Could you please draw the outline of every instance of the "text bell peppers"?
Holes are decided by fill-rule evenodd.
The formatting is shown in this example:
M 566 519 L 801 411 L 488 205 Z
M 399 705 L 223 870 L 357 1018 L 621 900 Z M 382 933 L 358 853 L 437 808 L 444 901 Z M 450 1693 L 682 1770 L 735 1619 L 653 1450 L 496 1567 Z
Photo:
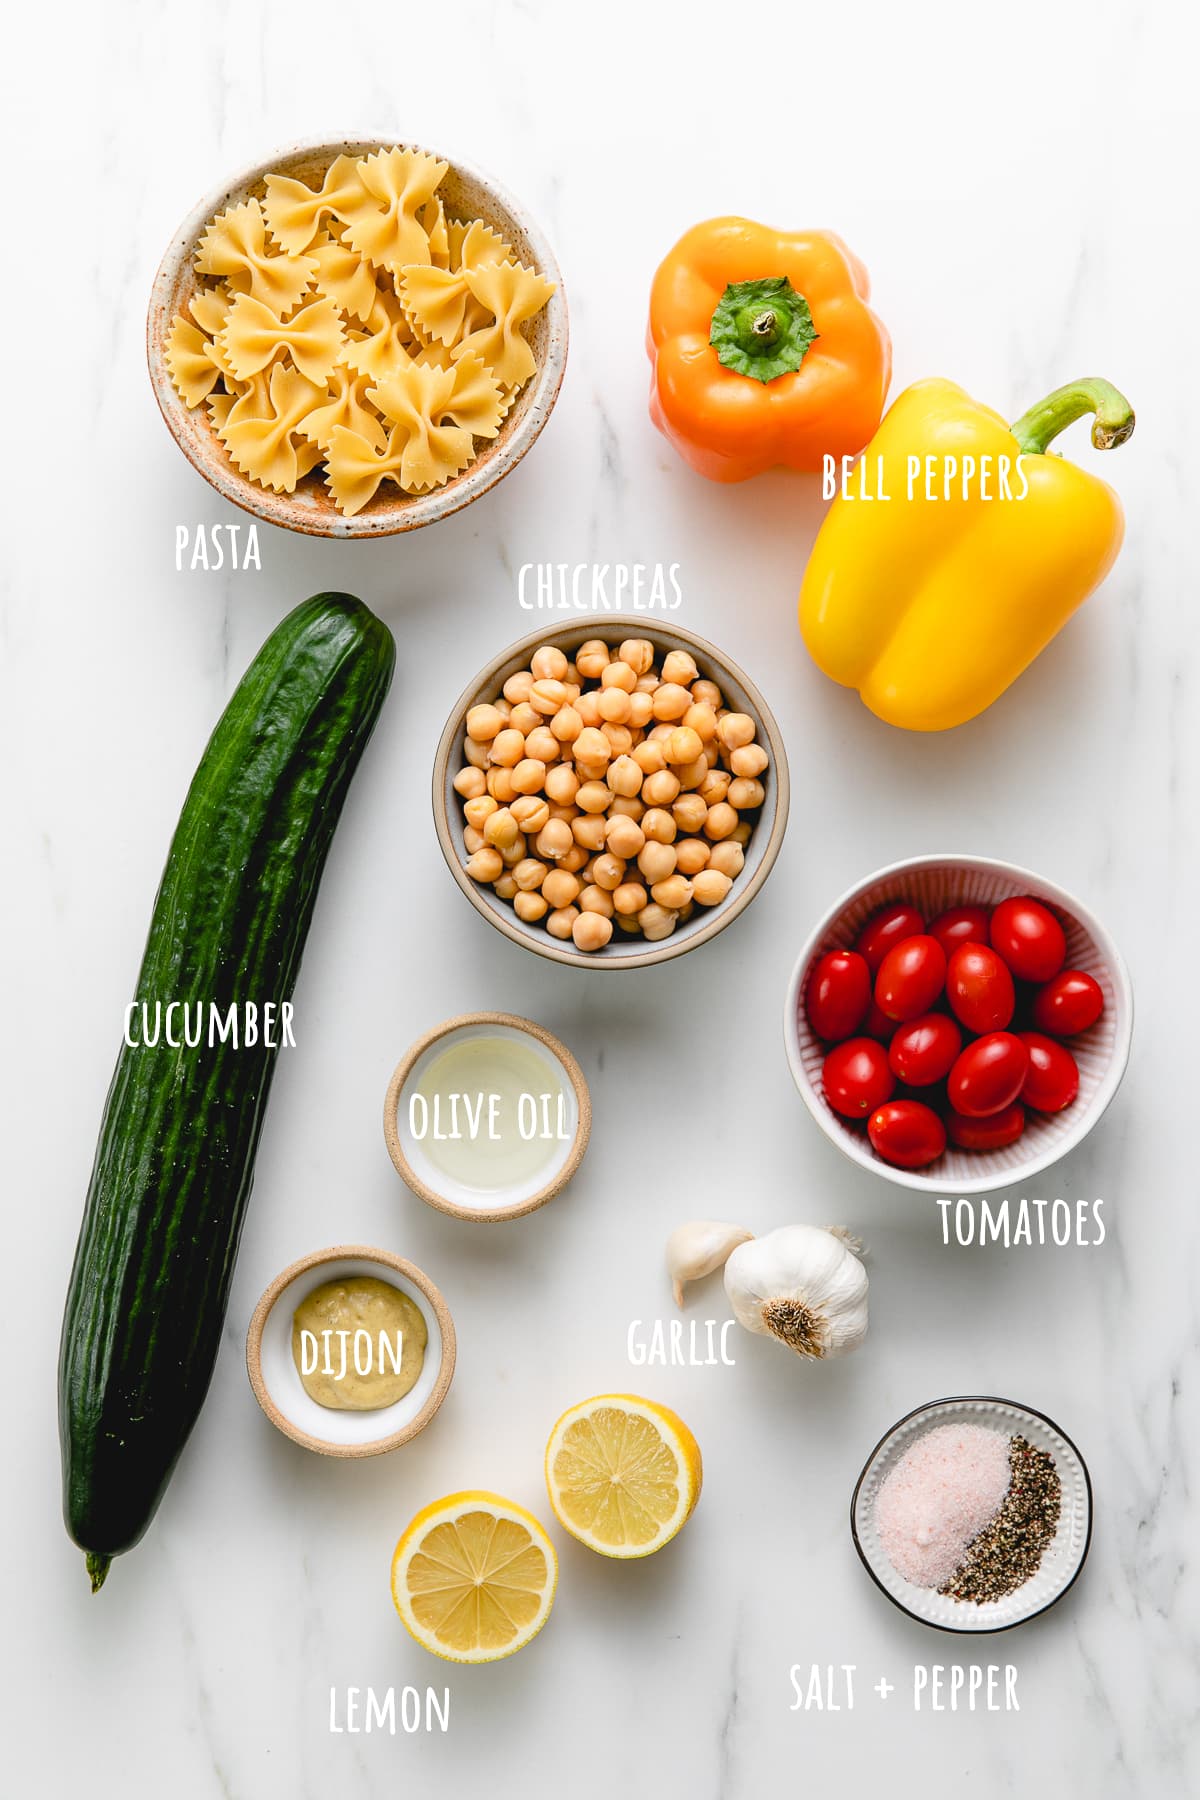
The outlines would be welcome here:
M 893 725 L 926 732 L 954 727 L 982 713 L 1020 675 L 1108 573 L 1123 541 L 1123 511 L 1118 497 L 1107 484 L 1047 450 L 1055 435 L 1086 413 L 1095 413 L 1091 441 L 1100 450 L 1124 443 L 1134 429 L 1134 413 L 1125 398 L 1105 380 L 1081 379 L 1055 391 L 1012 425 L 944 379 L 918 382 L 899 395 L 822 524 L 800 589 L 800 626 L 809 652 L 826 675 L 858 692 L 871 711 Z
M 868 306 L 869 282 L 865 268 L 838 238 L 825 232 L 779 232 L 739 217 L 722 217 L 698 225 L 684 235 L 659 267 L 652 286 L 647 346 L 652 364 L 650 411 L 655 424 L 694 468 L 715 481 L 738 482 L 780 464 L 805 472 L 821 469 L 823 454 L 853 454 L 863 447 L 879 423 L 890 377 L 891 347 L 886 329 Z

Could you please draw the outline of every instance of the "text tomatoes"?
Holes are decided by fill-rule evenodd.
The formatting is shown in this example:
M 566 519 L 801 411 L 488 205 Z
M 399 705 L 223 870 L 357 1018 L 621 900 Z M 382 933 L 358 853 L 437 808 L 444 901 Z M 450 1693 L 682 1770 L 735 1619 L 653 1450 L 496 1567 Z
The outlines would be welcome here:
M 949 960 L 946 979 L 946 993 L 952 1012 L 967 1030 L 979 1034 L 1004 1030 L 1011 1022 L 1015 1008 L 1015 990 L 1012 974 L 995 950 L 985 945 L 970 943 L 955 949 Z
M 945 1150 L 946 1131 L 941 1119 L 930 1107 L 918 1101 L 902 1099 L 886 1103 L 873 1111 L 868 1124 L 868 1136 L 878 1155 L 895 1166 L 910 1169 L 922 1168 L 936 1160 Z
M 1103 991 L 1093 977 L 1079 970 L 1063 970 L 1042 987 L 1035 997 L 1032 1010 L 1033 1022 L 1039 1031 L 1056 1036 L 1072 1036 L 1089 1028 L 1100 1018 L 1104 1005 Z
M 923 933 L 925 928 L 922 915 L 911 904 L 900 902 L 888 906 L 875 915 L 862 930 L 855 947 L 866 960 L 873 974 L 877 972 L 888 951 L 903 940 Z
M 853 1035 L 861 1026 L 871 1004 L 872 991 L 871 973 L 864 958 L 855 951 L 832 951 L 819 958 L 811 974 L 806 996 L 806 1010 L 811 1027 L 818 1037 L 834 1043 Z
M 997 1113 L 981 1119 L 971 1118 L 952 1112 L 946 1120 L 947 1133 L 951 1142 L 958 1147 L 974 1151 L 989 1151 L 1005 1147 L 1017 1141 L 1025 1129 L 1026 1116 L 1024 1108 L 1018 1101 Z
M 890 1098 L 894 1088 L 894 1078 L 889 1067 L 886 1049 L 874 1039 L 859 1036 L 837 1045 L 825 1057 L 822 1075 L 823 1089 L 831 1107 L 845 1118 L 863 1119 Z
M 1034 1032 L 1021 1033 L 1021 1041 L 1026 1050 L 1028 1065 L 1021 1092 L 1021 1100 L 1036 1111 L 1051 1113 L 1060 1111 L 1073 1102 L 1079 1090 L 1079 1070 L 1074 1058 L 1063 1045 L 1044 1035 Z
M 1023 1040 L 1010 1032 L 994 1031 L 969 1043 L 955 1061 L 948 1078 L 947 1097 L 955 1111 L 971 1118 L 987 1117 L 1009 1107 L 1021 1094 L 1030 1064 L 1029 1052 Z
M 989 940 L 990 913 L 986 907 L 978 905 L 965 905 L 944 910 L 928 927 L 928 933 L 940 943 L 947 958 L 962 944 L 972 942 L 987 944 Z
M 941 946 L 929 935 L 914 935 L 889 949 L 879 967 L 875 982 L 875 999 L 884 1015 L 901 1022 L 913 1019 L 929 1011 L 944 990 L 946 972 L 946 958 Z
M 940 1081 L 948 1074 L 962 1047 L 962 1033 L 953 1019 L 942 1013 L 928 1013 L 898 1027 L 890 1041 L 888 1057 L 891 1070 L 901 1082 L 913 1087 L 925 1087 Z
M 993 911 L 990 924 L 990 939 L 992 947 L 1003 959 L 1013 974 L 1020 979 L 1035 982 L 1046 982 L 1062 969 L 1066 955 L 1066 940 L 1062 925 L 1047 907 L 1031 897 L 1023 896 L 1002 901 Z

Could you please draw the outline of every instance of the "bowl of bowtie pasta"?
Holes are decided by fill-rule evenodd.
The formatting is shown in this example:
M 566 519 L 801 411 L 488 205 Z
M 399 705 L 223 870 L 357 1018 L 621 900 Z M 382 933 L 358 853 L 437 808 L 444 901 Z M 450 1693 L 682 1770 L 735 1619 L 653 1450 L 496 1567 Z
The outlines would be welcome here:
M 559 392 L 567 356 L 567 307 L 554 254 L 535 220 L 487 175 L 421 146 L 373 138 L 292 146 L 265 159 L 201 201 L 173 236 L 154 281 L 147 323 L 147 362 L 160 411 L 186 458 L 224 498 L 266 521 L 308 534 L 336 538 L 390 535 L 427 525 L 470 504 L 507 475 L 541 433 Z

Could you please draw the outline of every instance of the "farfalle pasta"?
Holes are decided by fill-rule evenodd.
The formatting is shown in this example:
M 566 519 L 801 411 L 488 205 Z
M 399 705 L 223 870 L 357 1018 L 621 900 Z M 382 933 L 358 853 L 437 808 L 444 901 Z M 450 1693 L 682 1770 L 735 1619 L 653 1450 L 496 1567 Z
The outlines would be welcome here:
M 213 431 L 242 475 L 273 492 L 291 493 L 305 475 L 320 467 L 333 503 L 349 517 L 364 510 L 388 481 L 410 495 L 430 492 L 462 473 L 498 433 L 522 387 L 536 371 L 536 358 L 524 328 L 544 308 L 555 287 L 536 270 L 523 265 L 501 235 L 483 221 L 450 217 L 439 188 L 450 166 L 419 149 L 385 146 L 364 157 L 338 155 L 316 186 L 278 173 L 265 176 L 264 195 L 227 208 L 210 222 L 197 248 L 195 270 L 203 280 L 169 330 L 165 357 L 172 382 L 189 409 L 204 407 Z

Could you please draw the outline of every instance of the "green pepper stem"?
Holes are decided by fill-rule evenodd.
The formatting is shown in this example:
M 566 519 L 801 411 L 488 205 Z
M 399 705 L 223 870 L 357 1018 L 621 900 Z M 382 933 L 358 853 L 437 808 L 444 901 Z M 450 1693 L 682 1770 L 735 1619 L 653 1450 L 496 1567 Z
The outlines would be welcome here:
M 1130 403 L 1112 384 L 1100 378 L 1082 378 L 1057 389 L 1022 415 L 1010 428 L 1023 454 L 1044 454 L 1055 437 L 1072 423 L 1089 412 L 1095 415 L 1091 434 L 1094 447 L 1100 450 L 1110 449 L 1127 441 L 1134 431 L 1135 415 Z
M 111 1564 L 111 1557 L 102 1553 L 88 1552 L 86 1556 L 86 1566 L 91 1582 L 93 1594 L 99 1591 L 103 1584 Z

